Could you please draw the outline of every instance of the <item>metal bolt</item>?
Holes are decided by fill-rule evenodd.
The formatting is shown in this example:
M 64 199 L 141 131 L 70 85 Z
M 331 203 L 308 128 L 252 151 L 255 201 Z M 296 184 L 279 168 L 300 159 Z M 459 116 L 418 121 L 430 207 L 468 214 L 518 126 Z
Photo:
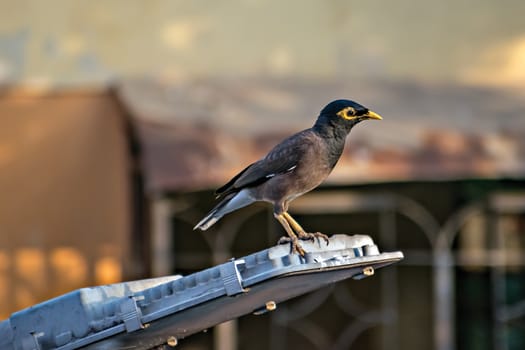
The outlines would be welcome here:
M 175 347 L 178 343 L 178 341 L 176 337 L 172 336 L 171 336 L 167 338 L 167 345 L 171 347 Z
M 366 266 L 363 270 L 363 274 L 366 276 L 370 276 L 374 275 L 374 271 L 375 272 L 373 267 L 371 266 L 367 267 Z
M 275 301 L 268 301 L 267 303 L 266 301 L 265 307 L 266 305 L 266 310 L 268 311 L 272 311 L 276 309 L 277 305 L 276 305 Z

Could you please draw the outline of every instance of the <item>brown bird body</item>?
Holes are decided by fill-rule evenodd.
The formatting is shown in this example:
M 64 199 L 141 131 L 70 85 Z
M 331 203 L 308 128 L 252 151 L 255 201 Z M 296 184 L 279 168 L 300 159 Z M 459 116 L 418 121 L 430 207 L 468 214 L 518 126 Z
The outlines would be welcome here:
M 265 201 L 273 204 L 275 217 L 283 226 L 289 237 L 281 240 L 291 242 L 293 251 L 304 256 L 304 252 L 297 239 L 313 239 L 317 237 L 323 237 L 328 242 L 326 235 L 319 233 L 308 233 L 287 213 L 289 204 L 292 200 L 318 186 L 330 173 L 339 159 L 343 151 L 346 137 L 353 126 L 362 120 L 369 119 L 382 119 L 379 115 L 352 101 L 346 100 L 336 100 L 327 105 L 321 112 L 314 126 L 291 136 L 277 145 L 263 158 L 247 167 L 216 191 L 217 197 L 222 200 L 209 214 L 196 225 L 194 229 L 206 230 L 226 214 L 257 201 Z

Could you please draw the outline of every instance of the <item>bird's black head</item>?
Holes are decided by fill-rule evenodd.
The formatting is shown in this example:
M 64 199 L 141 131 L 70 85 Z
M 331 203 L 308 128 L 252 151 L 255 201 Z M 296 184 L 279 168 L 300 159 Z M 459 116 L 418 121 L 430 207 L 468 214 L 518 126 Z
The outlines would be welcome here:
M 331 102 L 322 109 L 318 118 L 313 128 L 322 129 L 329 128 L 338 133 L 343 132 L 347 134 L 353 126 L 361 121 L 368 119 L 382 120 L 381 116 L 371 111 L 367 108 L 353 101 L 349 100 L 340 99 Z

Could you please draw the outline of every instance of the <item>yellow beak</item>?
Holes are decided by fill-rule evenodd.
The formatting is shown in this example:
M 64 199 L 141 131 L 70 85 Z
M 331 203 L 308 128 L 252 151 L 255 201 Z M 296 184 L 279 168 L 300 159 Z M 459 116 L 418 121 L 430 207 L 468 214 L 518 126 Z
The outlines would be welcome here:
M 362 116 L 368 119 L 382 120 L 383 118 L 378 114 L 372 111 L 368 111 L 367 113 Z

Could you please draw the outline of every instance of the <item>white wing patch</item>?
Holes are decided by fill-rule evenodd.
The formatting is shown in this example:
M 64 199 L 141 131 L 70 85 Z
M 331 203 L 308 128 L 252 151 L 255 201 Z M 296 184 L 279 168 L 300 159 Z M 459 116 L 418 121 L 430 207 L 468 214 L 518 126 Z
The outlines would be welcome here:
M 285 170 L 283 173 L 287 173 L 293 171 L 297 166 L 298 165 L 293 165 L 293 166 Z M 269 179 L 274 177 L 278 174 L 273 173 L 271 174 L 269 174 L 264 177 L 267 179 Z

